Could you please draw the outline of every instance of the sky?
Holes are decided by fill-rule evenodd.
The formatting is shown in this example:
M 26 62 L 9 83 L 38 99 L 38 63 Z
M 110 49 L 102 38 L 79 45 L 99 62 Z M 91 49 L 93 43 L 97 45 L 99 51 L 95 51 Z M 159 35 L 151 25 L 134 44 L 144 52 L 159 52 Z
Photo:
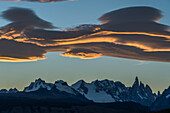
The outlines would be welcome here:
M 148 55 L 144 60 L 139 60 L 138 55 L 134 58 L 130 59 L 122 58 L 114 57 L 114 55 L 107 54 L 102 52 L 103 56 L 98 58 L 90 59 L 84 59 L 68 57 L 63 56 L 59 55 L 64 52 L 55 51 L 55 52 L 49 51 L 45 56 L 48 58 L 40 60 L 29 62 L 0 62 L 0 89 L 5 88 L 9 89 L 15 87 L 21 90 L 32 81 L 33 81 L 37 78 L 41 78 L 49 82 L 53 82 L 61 79 L 67 81 L 70 85 L 78 80 L 83 79 L 88 82 L 98 79 L 109 79 L 115 81 L 120 81 L 128 86 L 132 85 L 136 76 L 144 83 L 150 85 L 154 92 L 157 92 L 158 90 L 162 91 L 170 85 L 170 66 L 169 62 L 163 61 L 164 59 L 168 61 L 168 59 L 170 54 L 165 54 L 165 56 L 158 59 L 156 56 L 155 60 L 157 61 L 152 61 L 153 54 L 150 59 Z M 170 1 L 168 0 L 129 0 L 79 0 L 75 1 L 71 1 L 49 2 L 41 3 L 43 2 L 32 2 L 22 1 L 18 2 L 8 1 L 0 1 L 0 13 L 7 10 L 11 7 L 29 8 L 35 12 L 38 16 L 44 20 L 52 23 L 52 25 L 57 27 L 61 30 L 65 30 L 71 28 L 84 24 L 95 24 L 99 25 L 100 21 L 98 18 L 107 13 L 115 10 L 127 7 L 142 6 L 147 6 L 152 7 L 158 9 L 162 11 L 163 17 L 159 21 L 159 23 L 169 26 L 170 24 L 170 13 L 169 15 L 170 7 L 169 8 Z M 0 27 L 7 25 L 11 22 L 1 16 L 0 19 Z M 155 43 L 159 49 L 165 49 L 164 45 L 167 44 L 163 42 L 162 46 L 159 46 L 159 43 Z M 99 27 L 103 29 L 109 28 L 107 24 L 103 25 Z M 109 15 L 109 19 L 115 19 L 111 17 Z M 49 22 L 48 24 L 46 28 L 50 26 Z M 97 51 L 94 53 L 100 55 Z M 114 24 L 110 22 L 109 25 Z M 55 27 L 53 30 L 57 30 Z M 107 15 L 103 17 L 108 17 Z M 73 48 L 72 46 L 68 48 Z

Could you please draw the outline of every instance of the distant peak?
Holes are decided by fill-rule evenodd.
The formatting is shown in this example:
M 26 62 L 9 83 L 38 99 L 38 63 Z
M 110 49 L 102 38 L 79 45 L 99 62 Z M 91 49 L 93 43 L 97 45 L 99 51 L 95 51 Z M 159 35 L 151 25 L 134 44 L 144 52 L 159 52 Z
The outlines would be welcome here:
M 11 93 L 15 93 L 20 92 L 15 88 L 10 88 L 8 92 Z
M 157 94 L 159 97 L 161 94 L 159 90 Z
M 40 78 L 39 78 L 34 81 L 36 82 L 32 82 L 38 85 L 43 84 L 47 83 L 46 82 Z
M 143 85 L 144 85 L 141 80 L 140 82 L 140 86 Z
M 146 83 L 146 88 L 150 88 L 151 89 L 149 85 L 147 84 Z
M 135 81 L 139 82 L 138 76 L 136 76 Z
M 78 81 L 84 83 L 86 81 L 82 80 L 80 80 Z
M 62 80 L 57 80 L 59 81 L 55 81 L 55 84 L 59 84 L 68 86 L 67 82 L 66 82 Z
M 167 88 L 170 89 L 170 86 Z
M 10 88 L 9 90 L 5 89 L 1 89 L 0 92 L 1 93 L 15 93 L 20 92 L 15 88 Z
M 72 87 L 75 89 L 77 89 L 81 87 L 85 87 L 83 86 L 87 83 L 83 80 L 80 80 L 76 82 L 77 83 L 72 84 L 71 88 Z
M 98 83 L 99 82 L 98 78 L 97 80 L 91 82 Z
M 86 83 L 84 80 L 80 80 L 76 82 L 78 84 L 82 84 Z
M 105 79 L 101 81 L 108 81 L 106 82 L 110 81 L 109 82 L 112 80 Z
M 143 83 L 142 82 L 141 80 L 140 83 L 140 88 L 144 89 L 145 87 Z
M 132 87 L 139 87 L 139 80 L 137 76 L 136 75 L 135 81 Z
M 114 81 L 106 79 L 100 80 L 97 79 L 97 80 L 90 82 L 93 83 L 107 83 L 112 82 Z
M 34 81 L 45 81 L 40 78 L 39 78 Z
M 55 83 L 64 83 L 64 81 L 62 80 L 59 80 L 55 81 Z
M 39 78 L 34 81 L 36 82 L 30 82 L 32 83 L 28 86 L 24 88 L 24 92 L 29 92 L 36 91 L 40 89 L 45 88 L 48 90 L 51 90 L 51 87 L 54 85 L 51 83 L 47 83 L 43 80 L 40 78 Z

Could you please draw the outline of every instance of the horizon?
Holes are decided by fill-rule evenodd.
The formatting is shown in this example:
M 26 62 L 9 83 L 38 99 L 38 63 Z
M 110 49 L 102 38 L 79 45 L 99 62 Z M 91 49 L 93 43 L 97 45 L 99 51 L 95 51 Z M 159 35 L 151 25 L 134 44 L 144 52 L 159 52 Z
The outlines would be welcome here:
M 145 88 L 147 84 L 152 90 L 152 92 L 156 94 L 157 96 L 159 91 L 160 93 L 161 95 L 165 89 L 169 88 L 168 87 L 166 88 L 162 91 L 160 91 L 159 90 L 156 92 L 153 91 L 152 86 L 150 86 L 150 85 L 145 83 L 141 80 L 140 79 L 137 75 L 134 80 L 131 84 L 128 84 L 128 85 L 119 80 L 115 80 L 104 78 L 106 79 L 96 79 L 89 81 L 84 80 L 82 79 L 75 81 L 71 83 L 68 83 L 67 81 L 60 79 L 55 80 L 52 82 L 51 80 L 51 82 L 46 80 L 42 78 L 38 78 L 34 79 L 31 81 L 25 86 L 24 85 L 22 89 L 18 89 L 17 87 L 7 88 L 8 89 L 4 88 L 1 88 L 0 90 L 5 89 L 7 90 L 16 88 L 18 91 L 22 91 L 26 88 L 25 87 L 29 86 L 32 82 L 36 82 L 35 81 L 40 79 L 41 80 L 46 82 L 44 83 L 50 83 L 54 84 L 56 81 L 60 81 L 61 80 L 65 82 L 70 86 L 71 86 L 78 82 L 82 80 L 88 84 L 89 84 L 96 81 L 100 81 L 107 80 L 115 82 L 120 82 L 126 86 L 127 87 L 132 87 L 135 81 L 136 81 L 136 77 L 139 81 L 139 86 L 141 82 L 142 84 L 143 82 Z
M 170 37 L 170 31 L 168 31 L 170 27 L 170 13 L 169 0 L 141 0 L 120 0 L 75 0 L 77 1 L 64 0 L 53 2 L 46 2 L 42 3 L 38 2 L 29 2 L 22 0 L 17 2 L 14 0 L 8 1 L 4 0 L 0 0 L 0 72 L 0 89 L 8 89 L 14 87 L 20 90 L 36 78 L 42 78 L 46 81 L 53 82 L 58 79 L 64 80 L 69 84 L 71 84 L 78 80 L 82 79 L 88 82 L 98 79 L 100 80 L 107 79 L 121 82 L 127 86 L 133 85 L 134 78 L 138 75 L 139 80 L 150 86 L 153 92 L 157 93 L 158 91 L 162 92 L 170 86 L 170 45 L 169 41 Z M 85 24 L 89 24 L 86 26 L 82 26 Z

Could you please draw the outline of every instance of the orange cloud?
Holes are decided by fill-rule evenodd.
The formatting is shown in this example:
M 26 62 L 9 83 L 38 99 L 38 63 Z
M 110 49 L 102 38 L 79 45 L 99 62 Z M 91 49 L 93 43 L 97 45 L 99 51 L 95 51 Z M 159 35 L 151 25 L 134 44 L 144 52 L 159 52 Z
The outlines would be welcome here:
M 83 59 L 91 59 L 99 57 L 103 56 L 102 55 L 102 54 L 97 52 L 86 49 L 85 49 L 77 48 L 79 49 L 67 50 L 67 52 L 60 54 L 60 55 L 68 57 L 77 57 Z
M 29 57 L 25 59 L 18 58 L 8 57 L 0 57 L 0 61 L 3 62 L 29 62 L 33 61 L 42 60 L 46 58 L 45 56 L 41 57 Z
M 99 20 L 101 20 L 103 24 L 97 25 L 92 25 L 86 24 L 78 26 L 72 29 L 61 31 L 52 31 L 44 29 L 46 28 L 55 28 L 51 23 L 44 20 L 39 17 L 32 11 L 28 9 L 22 8 L 12 8 L 4 12 L 3 12 L 2 16 L 7 19 L 13 22 L 9 24 L 0 28 L 0 42 L 1 46 L 0 53 L 0 60 L 3 61 L 21 62 L 24 61 L 34 61 L 45 58 L 44 54 L 48 52 L 65 52 L 60 55 L 70 57 L 77 57 L 83 59 L 90 59 L 105 56 L 124 58 L 141 60 L 152 61 L 170 62 L 170 37 L 169 26 L 158 23 L 158 21 L 162 16 L 161 11 L 154 8 L 148 7 L 130 7 L 113 11 L 103 15 Z M 29 15 L 27 19 L 22 13 Z M 14 15 L 18 15 L 17 17 Z

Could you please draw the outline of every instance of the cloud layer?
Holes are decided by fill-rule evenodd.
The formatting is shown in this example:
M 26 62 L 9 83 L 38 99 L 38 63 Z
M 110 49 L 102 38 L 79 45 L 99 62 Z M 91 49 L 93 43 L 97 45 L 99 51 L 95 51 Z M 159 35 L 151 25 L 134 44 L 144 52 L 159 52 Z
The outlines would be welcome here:
M 161 12 L 157 9 L 150 7 L 129 7 L 110 12 L 105 14 L 99 18 L 102 24 L 96 25 L 91 25 L 87 24 L 78 26 L 72 29 L 67 30 L 63 31 L 58 31 L 46 30 L 46 28 L 55 28 L 51 23 L 44 20 L 37 16 L 32 10 L 23 8 L 12 8 L 2 13 L 2 17 L 12 22 L 7 25 L 0 28 L 0 41 L 1 45 L 0 54 L 0 61 L 34 61 L 40 59 L 45 59 L 44 54 L 48 52 L 59 52 L 63 51 L 62 56 L 73 57 L 78 57 L 84 59 L 89 59 L 104 56 L 116 57 L 132 59 L 141 60 L 151 61 L 170 62 L 170 33 L 169 26 L 158 23 L 158 21 L 162 16 Z

